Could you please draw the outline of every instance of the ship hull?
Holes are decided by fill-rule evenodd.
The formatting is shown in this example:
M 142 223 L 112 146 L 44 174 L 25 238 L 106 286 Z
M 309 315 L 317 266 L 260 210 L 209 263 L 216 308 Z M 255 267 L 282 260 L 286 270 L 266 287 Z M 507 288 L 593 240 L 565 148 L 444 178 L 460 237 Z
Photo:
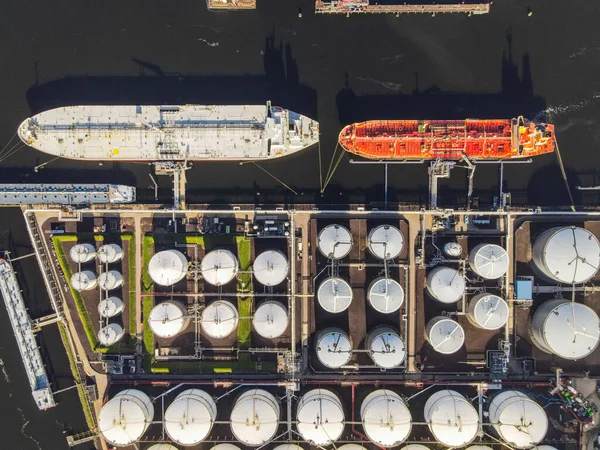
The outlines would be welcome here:
M 346 151 L 369 159 L 382 160 L 459 160 L 466 157 L 472 160 L 500 160 L 525 158 L 553 152 L 554 148 L 554 126 L 549 124 L 534 123 L 520 117 L 515 119 L 476 120 L 470 119 L 459 121 L 422 121 L 412 120 L 372 121 L 353 124 L 344 128 L 339 136 L 339 143 Z
M 59 108 L 43 112 L 26 120 L 20 125 L 18 133 L 22 141 L 35 149 L 52 155 L 70 159 L 81 160 L 144 162 L 163 161 L 239 161 L 265 160 L 290 155 L 316 144 L 319 138 L 318 122 L 297 113 L 268 104 L 264 105 L 207 106 L 203 105 L 162 106 L 76 106 Z

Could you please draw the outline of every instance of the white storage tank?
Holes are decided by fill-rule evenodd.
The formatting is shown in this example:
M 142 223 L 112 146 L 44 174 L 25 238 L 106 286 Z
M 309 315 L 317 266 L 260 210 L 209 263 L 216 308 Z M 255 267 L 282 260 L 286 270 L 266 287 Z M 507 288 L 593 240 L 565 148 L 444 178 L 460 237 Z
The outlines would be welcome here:
M 113 270 L 109 270 L 111 271 L 104 272 L 99 275 L 98 282 L 100 288 L 107 291 L 113 290 L 118 288 L 122 286 L 123 282 L 122 276 L 120 272 Z
M 427 277 L 427 291 L 432 297 L 442 303 L 448 304 L 455 303 L 462 298 L 465 291 L 465 280 L 461 273 L 453 268 L 440 266 L 432 270 Z
M 252 389 L 241 394 L 236 401 L 231 412 L 230 423 L 231 429 L 236 439 L 245 445 L 253 447 L 265 444 L 272 440 L 278 428 L 280 413 L 279 404 L 276 398 L 270 393 L 261 389 Z
M 312 445 L 321 446 L 326 446 L 331 444 L 339 439 L 344 429 L 345 423 L 345 418 L 343 406 L 338 396 L 330 390 L 322 389 L 314 389 L 305 393 L 300 399 L 297 406 L 297 426 L 299 434 Z
M 494 450 L 490 447 L 485 445 L 472 445 L 468 447 L 467 446 L 466 450 Z M 539 445 L 536 449 L 536 450 L 540 450 L 540 446 Z
M 325 366 L 332 369 L 340 368 L 349 362 L 352 356 L 352 343 L 350 337 L 342 329 L 331 327 L 322 330 L 316 335 L 315 344 L 315 348 L 317 356 L 320 362 Z
M 533 315 L 531 333 L 533 343 L 543 351 L 565 359 L 576 360 L 589 356 L 597 347 L 600 339 L 600 319 L 594 310 L 584 304 L 573 302 L 563 299 L 547 300 L 539 306 Z
M 119 342 L 123 338 L 125 333 L 123 329 L 120 325 L 115 323 L 112 323 L 100 329 L 97 336 L 99 344 L 105 347 L 109 347 Z
M 178 450 L 177 448 L 169 444 L 163 443 L 158 443 L 160 444 L 155 444 L 147 448 L 149 449 L 146 450 Z
M 319 303 L 324 310 L 331 313 L 339 313 L 345 311 L 351 304 L 353 297 L 353 293 L 351 287 L 344 279 L 337 277 L 331 277 L 324 280 L 320 285 L 317 292 L 317 296 Z
M 390 278 L 377 278 L 369 286 L 367 297 L 369 302 L 374 309 L 382 313 L 387 314 L 398 311 L 401 307 L 404 301 L 404 290 L 398 282 Z
M 240 447 L 237 446 L 232 444 L 226 443 L 222 443 L 224 444 L 218 444 L 210 448 L 212 449 L 209 450 L 241 450 Z
M 545 411 L 539 404 L 522 392 L 514 390 L 505 390 L 494 396 L 489 404 L 489 420 L 500 437 L 513 448 L 526 449 L 533 447 L 543 440 L 547 432 L 548 426 L 548 419 Z
M 456 321 L 447 317 L 441 316 L 436 316 L 428 322 L 425 331 L 427 340 L 435 351 L 444 354 L 453 354 L 460 350 L 464 343 L 465 337 L 464 330 L 460 324 Z
M 71 285 L 75 290 L 80 291 L 85 291 L 94 289 L 97 285 L 98 281 L 94 273 L 86 270 L 87 271 L 78 272 L 72 275 L 71 280 Z
M 594 277 L 600 267 L 600 244 L 597 238 L 585 228 L 574 227 L 556 227 L 543 232 L 535 241 L 533 247 L 533 261 L 537 268 L 551 281 L 569 284 L 576 284 L 583 283 Z
M 70 249 L 70 257 L 73 262 L 80 264 L 86 263 L 94 259 L 96 255 L 96 250 L 94 246 L 90 244 L 86 243 L 76 244 Z
M 400 450 L 430 450 L 429 448 L 424 445 L 420 444 L 410 444 L 405 446 Z
M 231 334 L 237 327 L 239 319 L 238 311 L 232 303 L 224 300 L 217 300 L 209 305 L 202 311 L 201 318 L 201 326 L 205 333 L 211 337 L 216 338 L 224 338 Z
M 321 230 L 318 236 L 318 247 L 321 253 L 326 257 L 330 259 L 342 259 L 350 253 L 353 243 L 352 237 L 349 231 L 341 225 L 333 224 L 325 227 Z
M 197 445 L 206 439 L 210 432 L 217 415 L 217 407 L 212 397 L 204 391 L 197 389 L 190 389 L 182 392 L 178 395 L 165 411 L 164 416 L 165 431 L 171 440 L 180 445 L 189 446 Z
M 98 309 L 99 315 L 105 318 L 110 318 L 122 313 L 124 307 L 123 303 L 121 299 L 117 297 L 112 296 L 99 302 Z
M 288 326 L 288 313 L 286 308 L 281 303 L 274 301 L 265 301 L 257 308 L 253 316 L 252 322 L 255 330 L 260 336 L 270 339 L 280 337 L 286 330 Z
M 141 438 L 154 418 L 154 407 L 149 397 L 144 392 L 134 389 L 128 389 L 119 392 L 101 408 L 98 418 L 98 429 L 108 443 L 115 446 L 127 446 L 132 444 Z
M 449 242 L 444 245 L 443 250 L 447 257 L 458 258 L 462 255 L 462 247 L 459 243 L 455 242 Z
M 162 338 L 169 338 L 175 336 L 185 330 L 190 321 L 186 308 L 180 302 L 169 300 L 156 305 L 151 311 L 148 318 L 149 325 L 155 335 Z
M 367 450 L 366 448 L 358 444 L 343 444 L 345 445 L 335 447 L 338 450 Z
M 206 282 L 212 285 L 217 286 L 225 285 L 234 279 L 238 272 L 239 268 L 239 264 L 235 255 L 230 250 L 217 249 L 219 250 L 214 250 L 205 255 L 201 262 L 201 272 L 203 277 Z
M 363 426 L 365 433 L 370 440 L 379 446 L 388 448 L 399 445 L 408 437 L 412 428 L 412 419 L 410 411 L 400 396 L 396 393 L 392 391 L 384 389 L 379 389 L 369 394 L 362 402 L 360 412 Z
M 479 328 L 490 330 L 495 330 L 504 326 L 508 320 L 509 310 L 507 302 L 497 295 L 486 293 L 481 293 L 476 295 L 469 301 L 467 311 L 467 317 L 473 325 Z
M 477 245 L 470 253 L 469 260 L 471 269 L 479 276 L 486 279 L 498 279 L 505 275 L 508 270 L 509 264 L 509 260 L 508 255 L 505 249 L 499 245 L 487 243 Z
M 392 369 L 400 366 L 404 361 L 406 357 L 406 349 L 403 341 L 397 331 L 390 327 L 386 326 L 376 326 L 368 335 L 366 341 L 366 346 L 370 356 L 376 365 L 384 369 Z
M 452 390 L 443 390 L 437 392 L 429 397 L 425 405 L 424 410 L 425 420 L 429 426 L 430 431 L 441 444 L 450 447 L 461 447 L 466 445 L 473 441 L 478 431 L 479 423 L 479 417 L 477 412 L 470 402 L 461 394 Z
M 119 245 L 115 244 L 106 244 L 101 246 L 98 250 L 97 255 L 99 262 L 103 264 L 109 264 L 114 263 L 120 261 L 123 257 L 123 253 L 122 249 Z
M 255 260 L 253 264 L 253 272 L 258 282 L 266 286 L 275 286 L 283 282 L 286 278 L 289 271 L 289 264 L 287 258 L 282 252 L 274 250 L 270 250 L 261 253 Z
M 370 252 L 376 257 L 383 260 L 389 260 L 398 257 L 404 248 L 404 237 L 398 228 L 390 225 L 380 225 L 371 230 L 368 236 L 368 244 Z
M 184 254 L 174 249 L 162 251 L 153 255 L 148 265 L 148 273 L 153 281 L 157 284 L 163 286 L 170 286 L 180 281 L 186 276 L 188 268 L 188 261 Z
M 295 444 L 282 444 L 277 446 L 272 450 L 302 450 L 304 449 L 300 446 Z

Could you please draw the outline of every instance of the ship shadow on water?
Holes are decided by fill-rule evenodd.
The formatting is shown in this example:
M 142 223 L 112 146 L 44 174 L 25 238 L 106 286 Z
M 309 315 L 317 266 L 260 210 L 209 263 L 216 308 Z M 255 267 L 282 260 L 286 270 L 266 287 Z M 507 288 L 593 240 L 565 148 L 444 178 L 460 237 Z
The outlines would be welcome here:
M 532 120 L 546 121 L 546 100 L 534 92 L 530 56 L 527 52 L 522 55 L 520 65 L 516 63 L 512 50 L 512 36 L 510 28 L 507 32 L 507 45 L 502 54 L 501 75 L 501 89 L 496 93 L 458 92 L 446 92 L 434 85 L 423 90 L 419 85 L 419 74 L 415 72 L 415 86 L 412 92 L 375 95 L 357 95 L 351 87 L 346 73 L 346 88 L 339 92 L 336 98 L 339 119 L 342 126 L 370 120 L 453 119 L 479 118 L 483 119 L 515 117 L 521 115 Z M 570 205 L 569 199 L 562 176 L 553 155 L 535 157 L 532 163 L 513 166 L 505 165 L 504 180 L 504 192 L 511 192 L 514 205 Z M 412 165 L 393 169 L 400 175 L 401 185 L 394 183 L 394 177 L 390 177 L 388 195 L 389 201 L 410 201 L 423 203 L 427 182 L 427 166 Z M 480 208 L 491 207 L 498 196 L 499 182 L 498 166 L 494 164 L 478 165 L 476 172 L 474 197 L 478 197 Z M 457 169 L 452 172 L 451 180 L 440 180 L 439 205 L 445 207 L 463 207 L 466 203 L 467 180 L 465 170 Z M 383 196 L 383 185 L 372 189 L 374 195 Z M 575 176 L 567 169 L 571 187 L 577 184 Z
M 29 106 L 33 114 L 62 106 L 87 105 L 127 105 L 222 104 L 264 104 L 269 100 L 275 105 L 279 105 L 317 120 L 317 96 L 315 90 L 301 83 L 297 64 L 293 56 L 291 45 L 278 40 L 272 33 L 266 39 L 263 54 L 264 75 L 205 75 L 170 73 L 165 71 L 158 63 L 132 58 L 132 63 L 139 67 L 140 76 L 79 76 L 63 78 L 31 87 L 26 95 Z

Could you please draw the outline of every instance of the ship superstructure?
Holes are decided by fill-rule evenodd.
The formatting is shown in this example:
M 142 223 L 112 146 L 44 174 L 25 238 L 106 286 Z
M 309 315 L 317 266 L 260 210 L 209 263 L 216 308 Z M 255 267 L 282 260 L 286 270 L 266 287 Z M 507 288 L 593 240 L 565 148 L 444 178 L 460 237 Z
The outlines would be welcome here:
M 155 161 L 200 161 L 263 160 L 289 155 L 317 143 L 319 139 L 319 123 L 300 114 L 279 107 L 271 106 L 269 101 L 266 105 L 217 105 L 145 106 L 141 105 L 119 106 L 70 106 L 45 111 L 26 120 L 20 125 L 18 133 L 23 142 L 40 151 L 65 158 L 82 160 Z
M 344 127 L 339 136 L 339 143 L 347 151 L 369 159 L 394 160 L 460 160 L 465 156 L 473 160 L 498 160 L 530 157 L 552 152 L 554 148 L 554 125 L 533 122 L 521 117 L 513 119 L 502 119 L 480 120 L 470 119 L 460 120 L 381 120 L 357 123 Z

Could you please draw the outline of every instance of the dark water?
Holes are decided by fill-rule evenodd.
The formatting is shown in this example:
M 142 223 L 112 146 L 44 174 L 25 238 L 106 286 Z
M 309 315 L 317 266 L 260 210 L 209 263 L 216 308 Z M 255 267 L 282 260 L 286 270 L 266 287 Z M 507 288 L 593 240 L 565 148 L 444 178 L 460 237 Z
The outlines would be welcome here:
M 51 1 L 5 0 L 2 7 L 0 94 L 0 143 L 9 141 L 21 121 L 32 113 L 59 105 L 93 103 L 262 103 L 267 100 L 309 115 L 321 121 L 323 162 L 328 166 L 340 127 L 354 121 L 379 118 L 430 118 L 505 117 L 521 114 L 551 121 L 557 125 L 558 139 L 571 185 L 598 183 L 600 132 L 600 34 L 596 32 L 600 14 L 600 3 L 594 0 L 560 1 L 496 1 L 490 15 L 479 17 L 450 16 L 426 17 L 329 17 L 312 15 L 312 0 L 258 0 L 258 11 L 208 14 L 204 0 Z M 382 167 L 341 164 L 324 196 L 320 197 L 317 148 L 264 166 L 303 195 L 294 198 L 256 167 L 225 163 L 196 165 L 188 175 L 191 201 L 329 202 L 382 201 Z M 4 444 L 19 448 L 64 448 L 63 421 L 78 430 L 84 425 L 73 391 L 63 395 L 58 409 L 41 414 L 34 409 L 4 311 L 0 308 L 1 355 L 10 383 L 0 377 L 0 413 L 4 419 Z M 30 168 L 50 158 L 33 150 L 23 149 L 0 163 L 0 177 L 12 181 L 114 181 L 138 185 L 140 198 L 150 198 L 149 166 L 56 161 L 36 174 Z M 535 205 L 567 205 L 568 199 L 553 155 L 537 158 L 533 164 L 513 166 L 505 171 L 506 185 L 519 203 Z M 424 165 L 390 168 L 390 199 L 423 201 L 427 179 Z M 66 362 L 55 329 L 42 333 L 52 358 L 55 381 L 62 388 L 69 384 Z M 499 183 L 496 167 L 479 167 L 474 192 L 487 204 Z M 18 252 L 28 252 L 20 214 L 3 209 L 0 230 L 10 229 Z M 27 292 L 33 313 L 48 310 L 47 300 L 30 260 Z M 464 174 L 457 170 L 442 193 L 442 201 L 451 204 L 456 193 L 465 186 Z M 576 203 L 597 204 L 598 194 L 576 195 Z M 162 179 L 161 185 L 168 194 L 169 179 Z M 526 16 L 529 5 L 534 16 Z

